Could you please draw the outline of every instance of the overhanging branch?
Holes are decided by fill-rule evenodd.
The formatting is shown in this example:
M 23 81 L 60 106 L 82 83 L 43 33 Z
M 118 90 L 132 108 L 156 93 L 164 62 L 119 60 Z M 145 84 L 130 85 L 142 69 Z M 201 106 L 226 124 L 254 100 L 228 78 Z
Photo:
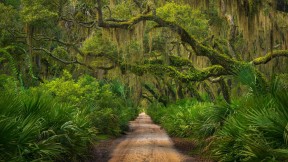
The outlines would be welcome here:
M 272 54 L 271 52 L 266 55 L 262 57 L 257 58 L 252 61 L 253 64 L 256 65 L 265 64 L 272 60 L 273 58 L 282 57 L 288 57 L 288 50 L 275 50 L 275 52 L 274 50 Z
M 202 69 L 203 70 L 190 69 L 190 71 L 186 73 L 184 73 L 176 69 L 175 67 L 163 65 L 158 65 L 152 64 L 140 65 L 122 64 L 121 67 L 122 71 L 124 71 L 128 70 L 133 73 L 137 75 L 141 76 L 147 73 L 151 74 L 155 76 L 161 76 L 166 75 L 177 80 L 179 80 L 185 83 L 188 83 L 194 81 L 203 81 L 209 78 L 210 77 L 218 77 L 224 75 L 229 75 L 229 73 L 222 67 L 218 65 L 214 65 L 210 67 Z
M 40 40 L 49 41 L 53 41 L 65 46 L 71 47 L 78 53 L 82 56 L 84 56 L 84 53 L 77 47 L 75 43 L 64 42 L 64 41 L 54 38 L 53 38 L 42 36 L 38 37 L 34 37 L 32 38 L 38 41 Z
M 87 68 L 91 70 L 99 69 L 106 70 L 111 70 L 115 68 L 117 66 L 114 64 L 110 66 L 98 66 L 94 68 L 88 65 L 77 60 L 78 59 L 70 61 L 64 60 L 60 58 L 59 58 L 52 53 L 46 49 L 42 48 L 33 48 L 33 50 L 38 50 L 39 52 L 39 50 L 44 52 L 54 59 L 62 63 L 67 64 L 78 64 Z M 105 56 L 105 54 L 101 53 L 100 52 L 99 57 Z
M 79 60 L 74 60 L 70 61 L 64 60 L 55 56 L 55 55 L 46 49 L 42 48 L 33 48 L 33 50 L 39 50 L 44 52 L 54 59 L 62 63 L 67 64 L 78 64 L 86 67 L 91 70 L 92 70 L 94 69 L 90 66 L 84 63 L 77 61 Z

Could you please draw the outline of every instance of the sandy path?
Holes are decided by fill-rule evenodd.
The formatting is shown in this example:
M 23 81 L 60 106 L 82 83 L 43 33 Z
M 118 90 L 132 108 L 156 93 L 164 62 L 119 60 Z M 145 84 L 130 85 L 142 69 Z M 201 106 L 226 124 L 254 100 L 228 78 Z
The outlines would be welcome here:
M 174 148 L 171 140 L 164 130 L 160 129 L 160 126 L 153 124 L 150 117 L 144 113 L 141 113 L 136 120 L 130 122 L 130 127 L 131 131 L 124 140 L 117 145 L 111 156 L 110 162 L 172 162 L 191 161 L 195 161 L 188 158 L 181 154 Z

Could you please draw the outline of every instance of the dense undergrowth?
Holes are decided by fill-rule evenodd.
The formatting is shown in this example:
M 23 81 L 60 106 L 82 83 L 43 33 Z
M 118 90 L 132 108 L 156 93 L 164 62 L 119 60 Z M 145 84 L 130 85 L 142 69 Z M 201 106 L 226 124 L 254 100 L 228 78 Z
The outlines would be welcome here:
M 126 87 L 116 81 L 107 82 L 103 81 L 98 81 L 94 78 L 90 76 L 83 76 L 75 81 L 68 72 L 64 72 L 63 77 L 55 79 L 36 87 L 28 89 L 15 91 L 15 88 L 11 87 L 12 83 L 1 79 L 0 110 L 0 161 L 79 161 L 88 158 L 89 147 L 98 140 L 104 136 L 117 136 L 127 129 L 128 121 L 134 118 L 138 113 L 131 100 L 128 99 L 129 93 Z
M 205 155 L 217 161 L 288 161 L 288 96 L 287 87 L 284 80 L 277 78 L 272 84 L 268 93 L 262 94 L 260 93 L 250 85 L 251 89 L 247 94 L 240 98 L 234 99 L 231 104 L 219 101 L 215 103 L 202 102 L 198 102 L 194 100 L 185 100 L 179 101 L 166 107 L 157 103 L 152 104 L 147 111 L 154 121 L 161 124 L 168 133 L 173 136 L 189 138 L 197 143 L 197 149 L 191 152 L 198 154 Z

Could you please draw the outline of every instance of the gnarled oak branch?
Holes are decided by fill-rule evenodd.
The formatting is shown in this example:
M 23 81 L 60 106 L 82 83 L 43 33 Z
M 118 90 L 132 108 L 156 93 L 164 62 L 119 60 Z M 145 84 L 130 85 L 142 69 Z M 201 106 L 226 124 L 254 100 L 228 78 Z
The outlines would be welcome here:
M 106 70 L 110 70 L 116 67 L 114 66 L 116 65 L 112 65 L 108 67 L 104 66 L 99 66 L 95 68 L 91 67 L 91 66 L 81 62 L 76 59 L 76 60 L 69 61 L 61 59 L 62 58 L 59 58 L 52 53 L 46 49 L 42 48 L 33 48 L 33 50 L 43 51 L 44 52 L 54 59 L 62 63 L 67 64 L 78 64 L 82 66 L 86 67 L 91 70 L 100 69 Z
M 271 52 L 266 55 L 262 57 L 257 58 L 252 61 L 253 64 L 256 65 L 265 64 L 272 60 L 273 58 L 282 57 L 288 57 L 288 50 L 275 50 L 275 52 L 274 50 L 272 54 Z
M 122 71 L 124 71 L 128 70 L 133 73 L 137 75 L 141 76 L 147 73 L 157 76 L 161 76 L 166 75 L 177 80 L 187 83 L 194 81 L 203 81 L 209 78 L 210 77 L 216 77 L 224 75 L 229 75 L 229 72 L 228 72 L 222 67 L 218 65 L 214 65 L 210 67 L 205 68 L 201 70 L 191 70 L 185 73 L 178 70 L 174 67 L 165 65 L 160 65 L 150 64 L 140 65 L 122 64 L 121 67 Z

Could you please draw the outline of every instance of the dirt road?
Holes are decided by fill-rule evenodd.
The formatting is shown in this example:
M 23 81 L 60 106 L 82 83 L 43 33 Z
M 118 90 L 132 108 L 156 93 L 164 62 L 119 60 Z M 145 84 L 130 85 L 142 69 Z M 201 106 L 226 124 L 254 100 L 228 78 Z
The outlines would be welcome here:
M 185 156 L 181 154 L 174 148 L 171 140 L 164 130 L 161 129 L 160 126 L 153 124 L 150 117 L 144 113 L 141 113 L 136 120 L 130 122 L 130 127 L 131 131 L 124 140 L 119 143 L 114 150 L 109 161 L 110 162 L 177 162 L 190 161 L 194 161 L 194 160 Z

